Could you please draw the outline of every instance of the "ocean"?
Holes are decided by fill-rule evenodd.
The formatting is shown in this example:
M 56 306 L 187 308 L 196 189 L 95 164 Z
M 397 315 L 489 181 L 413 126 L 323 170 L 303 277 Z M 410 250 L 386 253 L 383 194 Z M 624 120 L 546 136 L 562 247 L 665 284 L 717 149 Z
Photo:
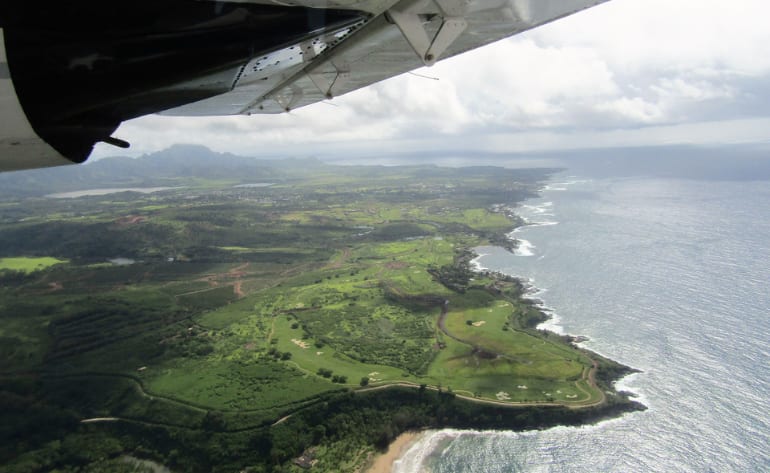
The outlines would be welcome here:
M 394 473 L 601 472 L 770 472 L 770 213 L 770 180 L 687 179 L 667 177 L 585 177 L 570 171 L 556 175 L 537 198 L 523 203 L 517 210 L 530 224 L 511 235 L 522 242 L 515 255 L 494 247 L 478 248 L 480 266 L 528 279 L 553 318 L 544 325 L 554 331 L 589 337 L 583 346 L 642 371 L 619 381 L 618 388 L 632 392 L 650 409 L 590 426 L 527 432 L 483 432 L 448 430 L 426 432 L 394 466 Z

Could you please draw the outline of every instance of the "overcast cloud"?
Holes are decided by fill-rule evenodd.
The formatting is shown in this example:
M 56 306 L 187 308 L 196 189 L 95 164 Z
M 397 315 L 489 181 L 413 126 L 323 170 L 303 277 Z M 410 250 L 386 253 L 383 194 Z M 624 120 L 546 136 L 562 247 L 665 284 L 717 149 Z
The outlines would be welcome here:
M 428 150 L 467 151 L 477 149 L 494 152 L 543 150 L 681 143 L 720 144 L 770 141 L 770 27 L 770 4 L 765 0 L 614 0 L 535 30 L 441 62 L 434 67 L 414 72 L 440 79 L 434 80 L 406 74 L 338 98 L 281 115 L 207 118 L 149 116 L 125 123 L 115 135 L 132 142 L 132 155 L 150 152 L 178 143 L 200 143 L 218 151 L 249 155 L 371 155 L 375 153 Z M 113 148 L 100 144 L 93 157 L 117 154 Z

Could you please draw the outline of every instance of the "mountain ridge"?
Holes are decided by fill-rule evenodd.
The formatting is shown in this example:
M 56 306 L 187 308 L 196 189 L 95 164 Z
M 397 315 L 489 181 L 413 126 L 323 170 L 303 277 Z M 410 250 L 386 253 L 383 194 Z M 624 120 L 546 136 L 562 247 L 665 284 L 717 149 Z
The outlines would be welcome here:
M 6 199 L 35 197 L 54 193 L 96 188 L 183 185 L 184 181 L 196 178 L 250 180 L 287 178 L 293 168 L 324 167 L 323 163 L 314 158 L 297 158 L 263 159 L 213 151 L 201 145 L 177 144 L 163 150 L 134 158 L 125 156 L 107 157 L 87 164 L 21 171 L 0 174 L 0 198 Z

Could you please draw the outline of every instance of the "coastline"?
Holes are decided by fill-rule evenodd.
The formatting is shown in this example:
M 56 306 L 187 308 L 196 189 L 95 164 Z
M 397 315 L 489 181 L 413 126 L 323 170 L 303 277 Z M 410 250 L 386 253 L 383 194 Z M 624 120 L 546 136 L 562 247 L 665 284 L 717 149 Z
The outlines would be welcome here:
M 509 274 L 487 268 L 480 263 L 480 259 L 491 254 L 480 250 L 492 248 L 516 254 L 505 247 L 494 245 L 481 245 L 471 249 L 476 256 L 469 263 L 472 271 L 479 273 L 490 273 L 497 274 L 517 280 L 522 289 L 522 299 L 530 301 L 535 308 L 544 316 L 543 320 L 536 324 L 533 328 L 540 330 L 546 330 L 556 334 L 570 336 L 576 339 L 573 343 L 581 343 L 589 339 L 586 336 L 566 333 L 560 324 L 561 320 L 554 308 L 548 306 L 544 300 L 539 297 L 542 294 L 546 293 L 548 289 L 535 286 L 533 280 L 524 276 Z M 606 357 L 607 356 L 600 353 L 599 354 Z
M 363 470 L 363 473 L 391 473 L 395 462 L 402 458 L 405 453 L 416 443 L 422 438 L 424 432 L 414 431 L 409 431 L 401 434 L 389 444 L 387 451 L 379 454 L 374 457 L 371 464 Z
M 522 300 L 528 301 L 539 311 L 543 318 L 531 327 L 537 330 L 544 330 L 563 337 L 569 338 L 572 345 L 582 350 L 614 361 L 610 355 L 590 345 L 591 338 L 583 334 L 569 332 L 561 324 L 561 317 L 554 307 L 549 306 L 542 296 L 548 292 L 548 288 L 538 287 L 532 279 L 522 275 L 509 274 L 483 266 L 480 261 L 483 257 L 490 256 L 490 249 L 503 251 L 519 256 L 527 256 L 517 254 L 502 246 L 488 244 L 470 248 L 475 256 L 468 262 L 472 271 L 478 273 L 490 273 L 517 280 L 523 289 Z M 626 376 L 641 373 L 637 369 L 629 367 L 628 374 L 615 380 L 620 383 Z M 514 231 L 531 226 L 542 226 L 529 224 L 518 227 Z M 639 394 L 634 393 L 634 397 L 641 402 Z
M 529 227 L 557 225 L 559 222 L 531 222 L 517 215 L 517 225 L 505 235 L 507 242 L 502 242 L 498 239 L 490 239 L 488 244 L 470 248 L 473 256 L 467 263 L 470 270 L 475 273 L 493 273 L 514 279 L 519 283 L 522 290 L 521 298 L 528 301 L 541 314 L 542 319 L 531 327 L 540 330 L 544 330 L 568 339 L 570 344 L 583 351 L 612 363 L 617 364 L 605 355 L 579 345 L 591 339 L 582 335 L 567 334 L 560 324 L 560 318 L 553 308 L 549 307 L 539 296 L 548 290 L 535 286 L 532 280 L 521 275 L 508 274 L 485 267 L 480 261 L 491 254 L 487 251 L 492 247 L 519 256 L 533 256 L 532 245 L 528 240 L 517 238 L 513 235 Z M 621 409 L 618 414 L 604 415 L 600 414 L 595 418 L 589 418 L 577 424 L 569 424 L 557 423 L 546 428 L 586 426 L 595 426 L 601 423 L 620 419 L 625 413 L 647 409 L 646 405 L 639 401 L 637 395 L 621 389 L 615 385 L 630 376 L 641 371 L 620 364 L 621 373 L 602 379 L 601 383 L 620 393 L 628 395 L 634 399 L 625 398 L 637 407 L 626 411 Z M 425 435 L 418 436 L 411 432 L 398 436 L 389 447 L 387 453 L 376 458 L 382 462 L 377 464 L 377 468 L 373 467 L 364 471 L 364 473 L 392 473 L 394 467 L 406 455 L 410 448 L 418 443 Z M 608 399 L 604 398 L 595 406 L 589 406 L 589 411 L 597 408 L 601 411 L 608 408 Z M 528 430 L 512 428 L 513 432 L 524 432 Z M 541 426 L 537 429 L 545 428 Z M 498 430 L 494 428 L 490 431 Z

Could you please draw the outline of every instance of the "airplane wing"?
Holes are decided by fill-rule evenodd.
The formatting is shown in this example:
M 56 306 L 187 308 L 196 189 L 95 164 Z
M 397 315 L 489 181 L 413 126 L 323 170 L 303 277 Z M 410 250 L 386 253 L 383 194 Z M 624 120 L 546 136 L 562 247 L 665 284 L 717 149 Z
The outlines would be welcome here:
M 139 0 L 110 2 L 101 0 L 45 1 L 39 2 L 7 1 L 0 8 L 0 171 L 80 163 L 87 159 L 95 142 L 105 142 L 125 148 L 129 144 L 112 136 L 122 121 L 153 113 L 182 116 L 194 116 L 279 113 L 331 98 L 527 30 L 606 1 L 598 0 Z

